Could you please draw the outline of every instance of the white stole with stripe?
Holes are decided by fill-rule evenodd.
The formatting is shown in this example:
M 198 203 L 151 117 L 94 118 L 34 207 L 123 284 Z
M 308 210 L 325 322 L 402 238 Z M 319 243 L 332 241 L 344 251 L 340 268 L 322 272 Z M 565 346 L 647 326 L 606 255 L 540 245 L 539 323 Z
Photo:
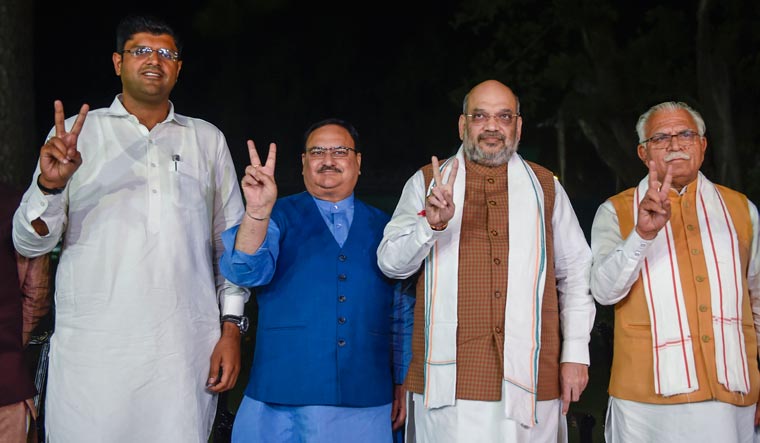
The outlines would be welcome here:
M 719 382 L 732 392 L 749 393 L 748 369 L 744 337 L 742 329 L 742 307 L 743 287 L 737 234 L 726 205 L 716 187 L 700 172 L 697 179 L 696 204 L 702 247 L 706 263 L 711 296 L 712 319 L 716 366 Z M 669 396 L 692 392 L 699 388 L 695 367 L 691 337 L 685 305 L 671 223 L 669 221 L 655 238 L 647 251 L 641 271 L 642 281 L 650 317 L 653 346 L 653 364 L 655 391 L 658 395 Z M 634 226 L 637 220 L 639 203 L 648 190 L 648 179 L 644 178 L 637 187 L 633 205 Z
M 547 267 L 543 191 L 537 178 L 528 164 L 515 152 L 508 161 L 509 242 L 507 304 L 504 327 L 505 334 L 504 353 L 504 391 L 502 395 L 505 406 L 505 416 L 527 426 L 536 424 L 536 407 L 541 324 L 541 311 Z M 456 386 L 456 344 L 459 240 L 464 200 L 466 176 L 464 157 L 461 147 L 456 156 L 459 162 L 453 197 L 456 211 L 448 227 L 435 243 L 425 261 L 425 406 L 429 408 L 443 407 L 455 404 Z M 441 165 L 441 175 L 446 181 L 451 171 L 451 158 Z

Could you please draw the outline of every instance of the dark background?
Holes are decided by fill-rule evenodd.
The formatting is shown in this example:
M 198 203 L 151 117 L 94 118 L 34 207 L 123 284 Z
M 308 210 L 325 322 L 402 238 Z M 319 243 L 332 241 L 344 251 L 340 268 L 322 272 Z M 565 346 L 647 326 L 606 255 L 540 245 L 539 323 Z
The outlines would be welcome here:
M 649 107 L 664 100 L 684 100 L 702 113 L 707 123 L 708 151 L 703 170 L 711 180 L 744 192 L 756 203 L 760 197 L 758 101 L 760 97 L 760 2 L 737 0 L 630 0 L 502 0 L 347 2 L 299 2 L 288 0 L 189 0 L 180 2 L 33 2 L 32 35 L 35 140 L 25 165 L 30 178 L 38 150 L 53 123 L 52 100 L 62 99 L 70 116 L 85 102 L 95 108 L 108 106 L 122 87 L 111 63 L 117 22 L 129 12 L 149 12 L 166 19 L 184 39 L 183 68 L 171 98 L 178 113 L 211 121 L 225 133 L 239 176 L 248 162 L 245 140 L 252 137 L 263 156 L 270 142 L 278 143 L 277 176 L 281 196 L 303 190 L 300 166 L 303 130 L 316 120 L 334 116 L 347 119 L 357 127 L 362 138 L 363 160 L 357 195 L 391 212 L 406 179 L 433 156 L 450 156 L 459 146 L 457 123 L 465 93 L 482 79 L 495 78 L 512 87 L 522 101 L 523 133 L 519 153 L 552 169 L 568 192 L 587 237 L 596 208 L 609 196 L 635 184 L 647 172 L 636 156 L 635 120 Z M 611 352 L 612 309 L 599 306 L 591 343 L 591 381 L 583 397 L 571 410 L 571 442 L 578 438 L 578 423 L 595 421 L 594 441 L 601 441 Z M 244 387 L 249 356 L 244 355 L 245 371 L 238 384 Z M 230 398 L 230 408 L 236 409 L 240 392 Z

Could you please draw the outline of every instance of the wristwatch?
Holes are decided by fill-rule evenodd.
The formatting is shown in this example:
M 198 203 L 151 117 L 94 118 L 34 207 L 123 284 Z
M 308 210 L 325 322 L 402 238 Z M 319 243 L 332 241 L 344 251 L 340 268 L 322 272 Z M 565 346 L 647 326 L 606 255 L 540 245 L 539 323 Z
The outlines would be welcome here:
M 245 334 L 248 330 L 249 326 L 249 320 L 247 316 L 227 315 L 221 316 L 221 322 L 228 322 L 233 323 L 238 326 L 241 334 Z

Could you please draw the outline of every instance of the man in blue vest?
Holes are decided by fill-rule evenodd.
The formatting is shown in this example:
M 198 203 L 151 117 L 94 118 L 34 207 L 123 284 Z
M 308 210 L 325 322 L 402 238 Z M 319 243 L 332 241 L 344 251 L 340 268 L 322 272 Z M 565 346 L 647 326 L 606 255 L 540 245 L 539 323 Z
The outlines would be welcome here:
M 241 224 L 223 233 L 225 249 L 220 265 L 223 274 L 238 285 L 257 288 L 258 318 L 254 356 L 248 385 L 233 426 L 233 442 L 392 442 L 392 430 L 402 426 L 407 415 L 402 384 L 409 358 L 394 358 L 410 347 L 413 300 L 401 293 L 396 282 L 383 276 L 377 265 L 376 251 L 389 215 L 353 197 L 361 166 L 358 132 L 348 122 L 331 118 L 312 125 L 306 132 L 302 158 L 305 192 L 277 199 L 277 187 L 274 179 L 276 146 L 271 143 L 266 163 L 262 165 L 252 141 L 247 141 L 251 161 L 241 182 L 246 202 L 246 213 Z

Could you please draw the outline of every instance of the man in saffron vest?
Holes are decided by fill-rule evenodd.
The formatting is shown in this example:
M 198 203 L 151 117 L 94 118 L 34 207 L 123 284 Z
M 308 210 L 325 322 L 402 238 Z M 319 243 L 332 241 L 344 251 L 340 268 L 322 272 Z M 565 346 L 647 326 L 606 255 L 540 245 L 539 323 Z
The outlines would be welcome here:
M 233 426 L 232 442 L 352 442 L 391 443 L 392 429 L 402 427 L 406 414 L 402 384 L 406 365 L 393 359 L 411 339 L 413 299 L 395 290 L 400 285 L 384 276 L 376 265 L 376 251 L 389 215 L 355 198 L 354 189 L 360 173 L 361 157 L 358 132 L 346 121 L 330 118 L 314 124 L 305 133 L 302 157 L 305 192 L 277 199 L 277 188 L 274 178 L 276 146 L 271 143 L 266 163 L 262 165 L 252 141 L 248 142 L 251 162 L 241 183 L 247 208 L 241 224 L 222 234 L 225 248 L 220 267 L 226 278 L 243 286 L 255 287 L 258 315 L 253 364 L 248 385 Z
M 440 164 L 436 157 L 408 180 L 378 250 L 378 265 L 389 278 L 408 278 L 422 269 L 417 288 L 412 349 L 413 357 L 404 386 L 412 392 L 415 437 L 417 442 L 470 442 L 567 441 L 565 414 L 571 401 L 577 401 L 588 381 L 588 344 L 596 310 L 587 284 L 592 255 L 566 193 L 550 171 L 516 154 L 522 126 L 518 97 L 506 85 L 490 79 L 475 86 L 465 98 L 458 124 L 462 145 L 454 156 Z
M 756 326 L 760 321 L 760 262 L 758 258 L 758 213 L 755 205 L 740 193 L 709 181 L 700 171 L 707 145 L 704 122 L 699 113 L 683 102 L 663 102 L 652 107 L 638 118 L 638 157 L 648 166 L 649 174 L 638 185 L 606 200 L 597 211 L 591 233 L 593 258 L 591 286 L 595 300 L 604 305 L 615 305 L 614 349 L 605 432 L 607 442 L 654 441 L 685 442 L 699 441 L 758 442 L 755 432 L 760 375 L 758 371 Z

